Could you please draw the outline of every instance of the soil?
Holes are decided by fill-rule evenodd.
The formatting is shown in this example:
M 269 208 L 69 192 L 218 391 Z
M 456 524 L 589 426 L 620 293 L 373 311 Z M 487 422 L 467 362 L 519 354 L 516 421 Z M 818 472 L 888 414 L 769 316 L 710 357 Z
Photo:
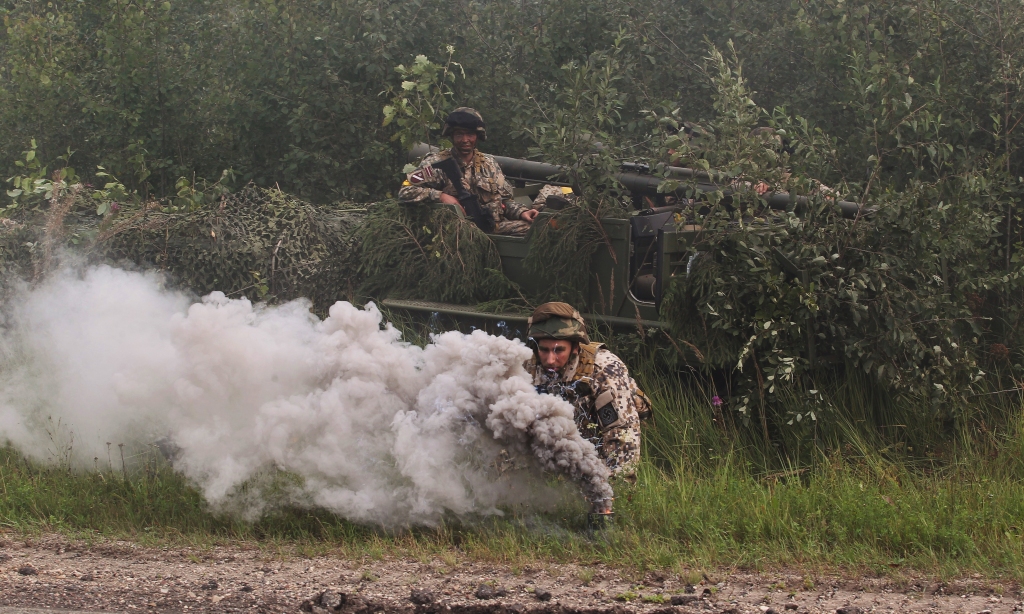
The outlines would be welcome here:
M 863 614 L 870 612 L 934 612 L 999 614 L 1024 611 L 1020 585 L 976 576 L 941 583 L 921 577 L 814 576 L 784 571 L 755 573 L 721 570 L 691 585 L 676 574 L 649 572 L 644 575 L 607 566 L 539 563 L 520 568 L 453 557 L 423 560 L 384 557 L 380 560 L 348 560 L 336 557 L 305 557 L 230 546 L 199 549 L 179 548 L 149 548 L 127 542 L 77 543 L 58 535 L 31 538 L 0 536 L 0 614 L 26 608 L 102 611 L 293 613 L 297 612 L 361 614 L 400 612 L 404 614 L 669 614 Z

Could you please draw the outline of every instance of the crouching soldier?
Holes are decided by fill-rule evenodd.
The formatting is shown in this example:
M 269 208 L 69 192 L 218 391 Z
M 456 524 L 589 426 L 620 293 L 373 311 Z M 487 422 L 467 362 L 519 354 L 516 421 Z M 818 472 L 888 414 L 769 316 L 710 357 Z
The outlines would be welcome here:
M 398 194 L 399 200 L 405 203 L 436 202 L 460 206 L 460 193 L 476 196 L 483 215 L 490 219 L 482 221 L 476 218 L 480 213 L 465 210 L 484 231 L 507 235 L 525 235 L 538 212 L 515 202 L 502 170 L 493 157 L 477 150 L 477 142 L 486 140 L 485 125 L 481 115 L 471 107 L 456 108 L 447 118 L 441 135 L 452 138 L 453 148 L 427 155 L 415 171 L 409 174 Z M 461 177 L 462 186 L 455 185 L 449 175 L 438 169 L 444 162 L 453 158 L 459 164 L 455 174 Z
M 561 396 L 574 405 L 576 423 L 581 435 L 593 443 L 613 474 L 634 483 L 640 452 L 640 418 L 650 415 L 651 407 L 648 399 L 630 376 L 623 361 L 599 343 L 590 343 L 584 321 L 577 310 L 565 303 L 551 302 L 537 308 L 529 320 L 528 336 L 535 354 L 525 365 L 538 391 Z M 611 501 L 594 502 L 593 514 L 611 513 Z

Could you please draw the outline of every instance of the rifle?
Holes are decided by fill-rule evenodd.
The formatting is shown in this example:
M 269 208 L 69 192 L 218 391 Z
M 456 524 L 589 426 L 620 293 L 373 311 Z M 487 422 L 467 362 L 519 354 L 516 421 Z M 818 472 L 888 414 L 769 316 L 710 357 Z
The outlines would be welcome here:
M 481 230 L 487 233 L 493 232 L 495 225 L 492 214 L 480 205 L 479 197 L 464 187 L 461 169 L 454 156 L 430 165 L 441 171 L 446 175 L 453 185 L 457 192 L 457 199 L 465 212 Z

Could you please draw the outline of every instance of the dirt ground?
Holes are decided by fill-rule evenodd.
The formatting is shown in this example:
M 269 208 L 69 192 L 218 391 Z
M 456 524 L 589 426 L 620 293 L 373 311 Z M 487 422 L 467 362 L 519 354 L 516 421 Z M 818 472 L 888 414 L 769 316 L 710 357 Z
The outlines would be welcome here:
M 147 548 L 125 542 L 108 542 L 86 545 L 58 536 L 27 538 L 0 535 L 0 613 L 32 608 L 119 612 L 301 612 L 363 614 L 398 612 L 409 614 L 626 614 L 630 612 L 657 614 L 863 614 L 869 612 L 944 612 L 970 614 L 998 614 L 1024 611 L 1020 585 L 977 577 L 941 583 L 923 578 L 813 577 L 783 572 L 759 574 L 720 571 L 691 585 L 675 574 L 648 573 L 642 577 L 602 566 L 541 564 L 518 568 L 446 557 L 427 561 L 392 558 L 358 561 L 327 557 L 307 558 L 226 547 L 204 550 Z

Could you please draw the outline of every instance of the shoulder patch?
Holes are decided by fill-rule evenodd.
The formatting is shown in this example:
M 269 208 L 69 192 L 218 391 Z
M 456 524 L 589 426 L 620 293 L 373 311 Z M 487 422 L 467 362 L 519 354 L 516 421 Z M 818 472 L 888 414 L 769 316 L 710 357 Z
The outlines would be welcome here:
M 408 179 L 411 184 L 414 185 L 432 180 L 434 175 L 434 171 L 432 166 L 427 165 L 417 169 L 417 170 L 409 174 Z

